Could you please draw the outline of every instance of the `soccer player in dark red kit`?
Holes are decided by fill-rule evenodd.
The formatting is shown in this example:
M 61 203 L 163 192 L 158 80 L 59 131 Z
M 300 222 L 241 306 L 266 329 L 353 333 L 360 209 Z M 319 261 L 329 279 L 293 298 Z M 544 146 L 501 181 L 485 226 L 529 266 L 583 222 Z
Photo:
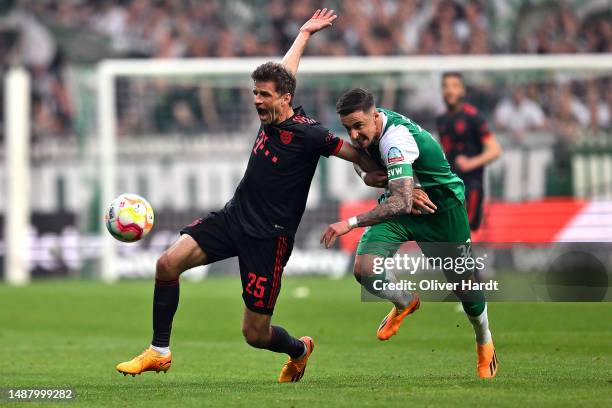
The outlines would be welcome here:
M 471 231 L 475 231 L 479 228 L 483 215 L 484 185 L 484 167 L 501 155 L 501 148 L 495 136 L 490 130 L 485 119 L 474 106 L 464 101 L 466 91 L 463 76 L 458 72 L 448 72 L 442 75 L 442 92 L 447 111 L 436 119 L 437 126 L 441 144 L 453 171 L 462 179 L 465 185 L 465 202 Z
M 271 318 L 280 289 L 283 269 L 292 251 L 294 237 L 304 211 L 311 182 L 320 156 L 328 157 L 334 155 L 357 164 L 369 172 L 378 168 L 367 157 L 306 115 L 302 109 L 292 107 L 296 83 L 295 77 L 301 56 L 311 35 L 331 25 L 336 16 L 332 10 L 319 10 L 302 27 L 292 46 L 280 63 L 268 62 L 256 68 L 252 73 L 254 102 L 261 124 L 252 149 L 246 171 L 231 200 L 219 211 L 213 212 L 182 229 L 180 237 L 157 261 L 153 306 L 153 339 L 150 347 L 134 359 L 117 365 L 118 372 L 135 375 L 147 371 L 167 371 L 172 363 L 169 342 L 173 317 L 178 307 L 180 274 L 191 268 L 238 256 L 245 305 L 242 328 L 246 342 L 251 346 L 289 355 L 289 361 L 282 367 L 279 382 L 299 381 L 305 372 L 306 364 L 314 348 L 314 342 L 310 337 L 294 338 L 282 327 L 271 325 Z

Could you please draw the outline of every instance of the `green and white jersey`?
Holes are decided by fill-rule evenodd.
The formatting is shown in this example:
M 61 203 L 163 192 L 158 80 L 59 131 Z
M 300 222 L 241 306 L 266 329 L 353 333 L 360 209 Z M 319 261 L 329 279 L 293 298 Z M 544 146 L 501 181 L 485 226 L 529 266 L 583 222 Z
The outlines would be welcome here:
M 372 144 L 368 149 L 370 156 L 386 169 L 390 181 L 407 177 L 414 177 L 427 193 L 431 200 L 438 207 L 438 211 L 443 211 L 454 207 L 464 202 L 464 185 L 461 179 L 453 173 L 441 147 L 431 134 L 403 115 L 389 110 L 379 108 L 378 112 L 382 115 L 383 125 L 383 130 L 377 144 Z

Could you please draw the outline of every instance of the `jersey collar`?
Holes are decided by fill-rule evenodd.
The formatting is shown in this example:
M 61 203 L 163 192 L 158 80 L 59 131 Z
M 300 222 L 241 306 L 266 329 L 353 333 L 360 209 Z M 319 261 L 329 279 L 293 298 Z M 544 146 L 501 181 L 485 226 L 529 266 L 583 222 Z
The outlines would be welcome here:
M 378 111 L 382 118 L 382 123 L 381 132 L 377 139 L 377 140 L 379 143 L 384 134 L 385 133 L 388 120 L 387 116 L 383 111 L 379 109 Z
M 306 116 L 306 114 L 302 106 L 300 104 L 300 106 L 293 108 L 293 115 L 282 122 L 277 124 L 272 125 L 272 126 L 277 127 L 283 127 L 289 125 L 293 123 L 293 118 L 296 116 Z

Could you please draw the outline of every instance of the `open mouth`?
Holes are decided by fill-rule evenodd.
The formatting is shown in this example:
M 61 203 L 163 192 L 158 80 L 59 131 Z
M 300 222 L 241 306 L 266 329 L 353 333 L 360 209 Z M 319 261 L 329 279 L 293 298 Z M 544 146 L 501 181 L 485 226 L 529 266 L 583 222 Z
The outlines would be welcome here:
M 268 110 L 267 110 L 263 108 L 256 108 L 258 115 L 261 118 L 267 117 L 268 115 Z

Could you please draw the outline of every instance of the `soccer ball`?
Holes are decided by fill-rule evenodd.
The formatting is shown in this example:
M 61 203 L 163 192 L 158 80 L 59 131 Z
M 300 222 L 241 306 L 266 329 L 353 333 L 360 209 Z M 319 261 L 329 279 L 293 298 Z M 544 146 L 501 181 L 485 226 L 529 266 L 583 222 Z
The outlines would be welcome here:
M 134 242 L 139 240 L 146 236 L 152 228 L 154 223 L 154 215 L 152 207 L 147 200 L 140 196 L 135 194 L 121 194 L 110 203 L 106 210 L 104 217 L 105 223 L 108 230 L 111 235 L 118 240 L 124 242 Z

